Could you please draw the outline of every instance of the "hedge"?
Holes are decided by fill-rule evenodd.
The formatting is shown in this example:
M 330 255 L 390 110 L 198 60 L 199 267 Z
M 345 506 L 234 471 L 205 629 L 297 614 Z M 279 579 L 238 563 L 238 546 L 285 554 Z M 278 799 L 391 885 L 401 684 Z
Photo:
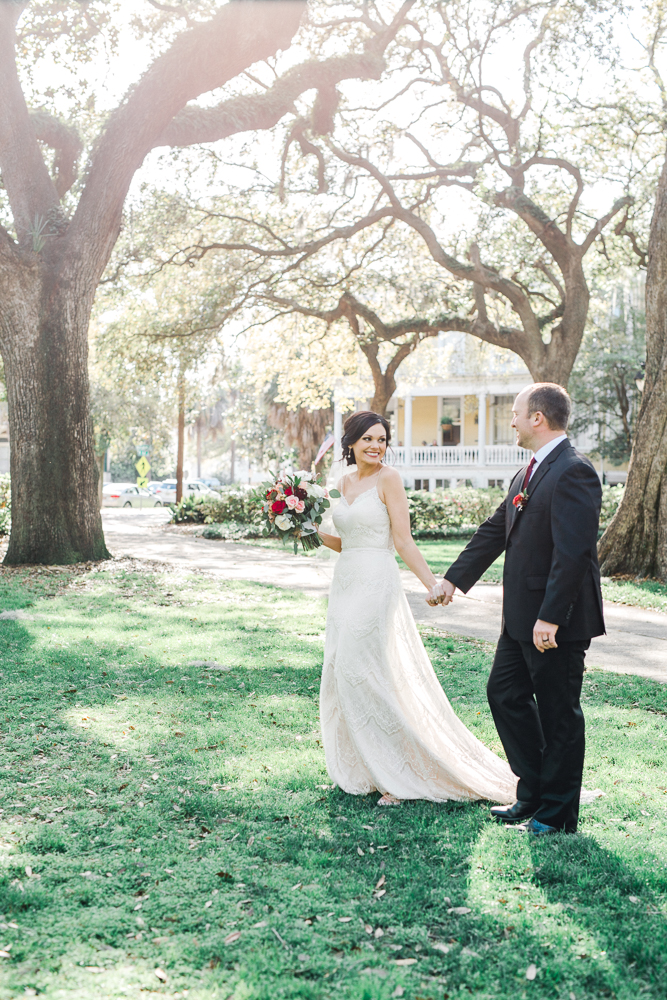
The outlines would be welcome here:
M 10 477 L 7 473 L 6 475 L 0 475 L 0 535 L 4 535 L 9 534 L 11 526 L 11 484 Z
M 420 491 L 407 491 L 413 537 L 419 539 L 436 539 L 471 534 L 501 503 L 505 495 L 502 489 L 457 488 L 452 490 Z M 223 491 L 220 500 L 204 501 L 186 498 L 175 508 L 172 519 L 174 523 L 191 522 L 211 525 L 205 532 L 205 537 L 230 539 L 261 537 L 261 509 L 250 492 L 236 488 L 229 488 Z M 624 485 L 602 487 L 602 506 L 600 527 L 603 531 L 611 520 L 623 495 Z

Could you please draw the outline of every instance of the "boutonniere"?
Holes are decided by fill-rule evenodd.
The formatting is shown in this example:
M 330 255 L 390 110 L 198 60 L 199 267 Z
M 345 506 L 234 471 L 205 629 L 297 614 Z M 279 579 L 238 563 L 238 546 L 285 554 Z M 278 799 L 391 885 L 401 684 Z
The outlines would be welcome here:
M 524 489 L 518 494 L 514 497 L 512 502 L 516 509 L 520 512 L 526 507 L 529 500 L 529 495 L 526 489 Z

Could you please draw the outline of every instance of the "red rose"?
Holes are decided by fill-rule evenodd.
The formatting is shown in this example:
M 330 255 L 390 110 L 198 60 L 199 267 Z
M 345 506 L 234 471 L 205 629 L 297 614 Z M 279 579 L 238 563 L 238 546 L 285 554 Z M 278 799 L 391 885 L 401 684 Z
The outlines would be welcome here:
M 305 500 L 308 496 L 308 494 L 306 490 L 300 487 L 298 487 L 296 493 L 299 499 L 301 500 Z
M 293 489 L 289 486 L 284 487 L 284 492 L 285 496 L 291 496 L 293 493 Z
M 518 508 L 521 504 L 523 499 L 521 495 L 522 494 L 519 494 L 514 497 L 512 502 L 514 506 Z
M 276 514 L 280 514 L 286 509 L 286 504 L 283 500 L 279 500 L 274 502 L 271 506 L 271 510 Z

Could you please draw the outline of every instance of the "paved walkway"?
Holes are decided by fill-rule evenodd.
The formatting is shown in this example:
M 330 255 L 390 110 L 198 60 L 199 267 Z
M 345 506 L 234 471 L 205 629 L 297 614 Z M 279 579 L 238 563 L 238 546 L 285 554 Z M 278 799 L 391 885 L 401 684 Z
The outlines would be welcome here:
M 115 555 L 126 554 L 136 558 L 155 560 L 220 574 L 228 579 L 246 579 L 299 590 L 317 597 L 327 595 L 336 556 L 322 548 L 312 557 L 295 556 L 288 550 L 267 549 L 242 544 L 209 540 L 186 533 L 181 528 L 165 526 L 169 516 L 165 510 L 130 511 L 106 508 L 102 513 L 108 548 Z M 588 664 L 617 672 L 635 674 L 667 683 L 667 614 L 605 602 L 607 635 L 593 640 L 587 658 Z M 457 594 L 452 604 L 446 608 L 431 608 L 424 602 L 422 585 L 409 572 L 402 572 L 407 597 L 417 621 L 453 633 L 495 642 L 500 632 L 502 591 L 499 585 L 477 584 L 467 595 Z

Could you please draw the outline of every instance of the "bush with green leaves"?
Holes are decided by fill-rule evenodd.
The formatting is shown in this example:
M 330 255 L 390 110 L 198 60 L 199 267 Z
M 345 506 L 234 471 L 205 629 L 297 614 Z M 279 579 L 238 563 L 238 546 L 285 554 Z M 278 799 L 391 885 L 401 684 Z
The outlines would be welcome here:
M 600 527 L 603 531 L 609 525 L 620 503 L 624 493 L 625 488 L 623 484 L 613 486 L 603 485 L 602 490 L 602 505 L 600 519 Z
M 204 523 L 205 517 L 203 510 L 203 502 L 200 498 L 196 498 L 192 496 L 187 496 L 182 498 L 178 504 L 169 504 L 172 514 L 171 523 L 175 524 L 186 523 Z
M 208 523 L 201 534 L 206 539 L 227 540 L 254 539 L 262 537 L 262 529 L 257 525 L 250 525 L 241 523 L 234 521 L 219 523 Z
M 11 483 L 9 475 L 0 475 L 0 535 L 5 535 L 10 532 L 11 524 Z
M 467 534 L 473 531 L 497 508 L 504 496 L 504 491 L 500 489 L 459 488 L 454 490 L 418 491 L 408 491 L 412 533 L 415 538 L 441 538 L 459 534 Z

